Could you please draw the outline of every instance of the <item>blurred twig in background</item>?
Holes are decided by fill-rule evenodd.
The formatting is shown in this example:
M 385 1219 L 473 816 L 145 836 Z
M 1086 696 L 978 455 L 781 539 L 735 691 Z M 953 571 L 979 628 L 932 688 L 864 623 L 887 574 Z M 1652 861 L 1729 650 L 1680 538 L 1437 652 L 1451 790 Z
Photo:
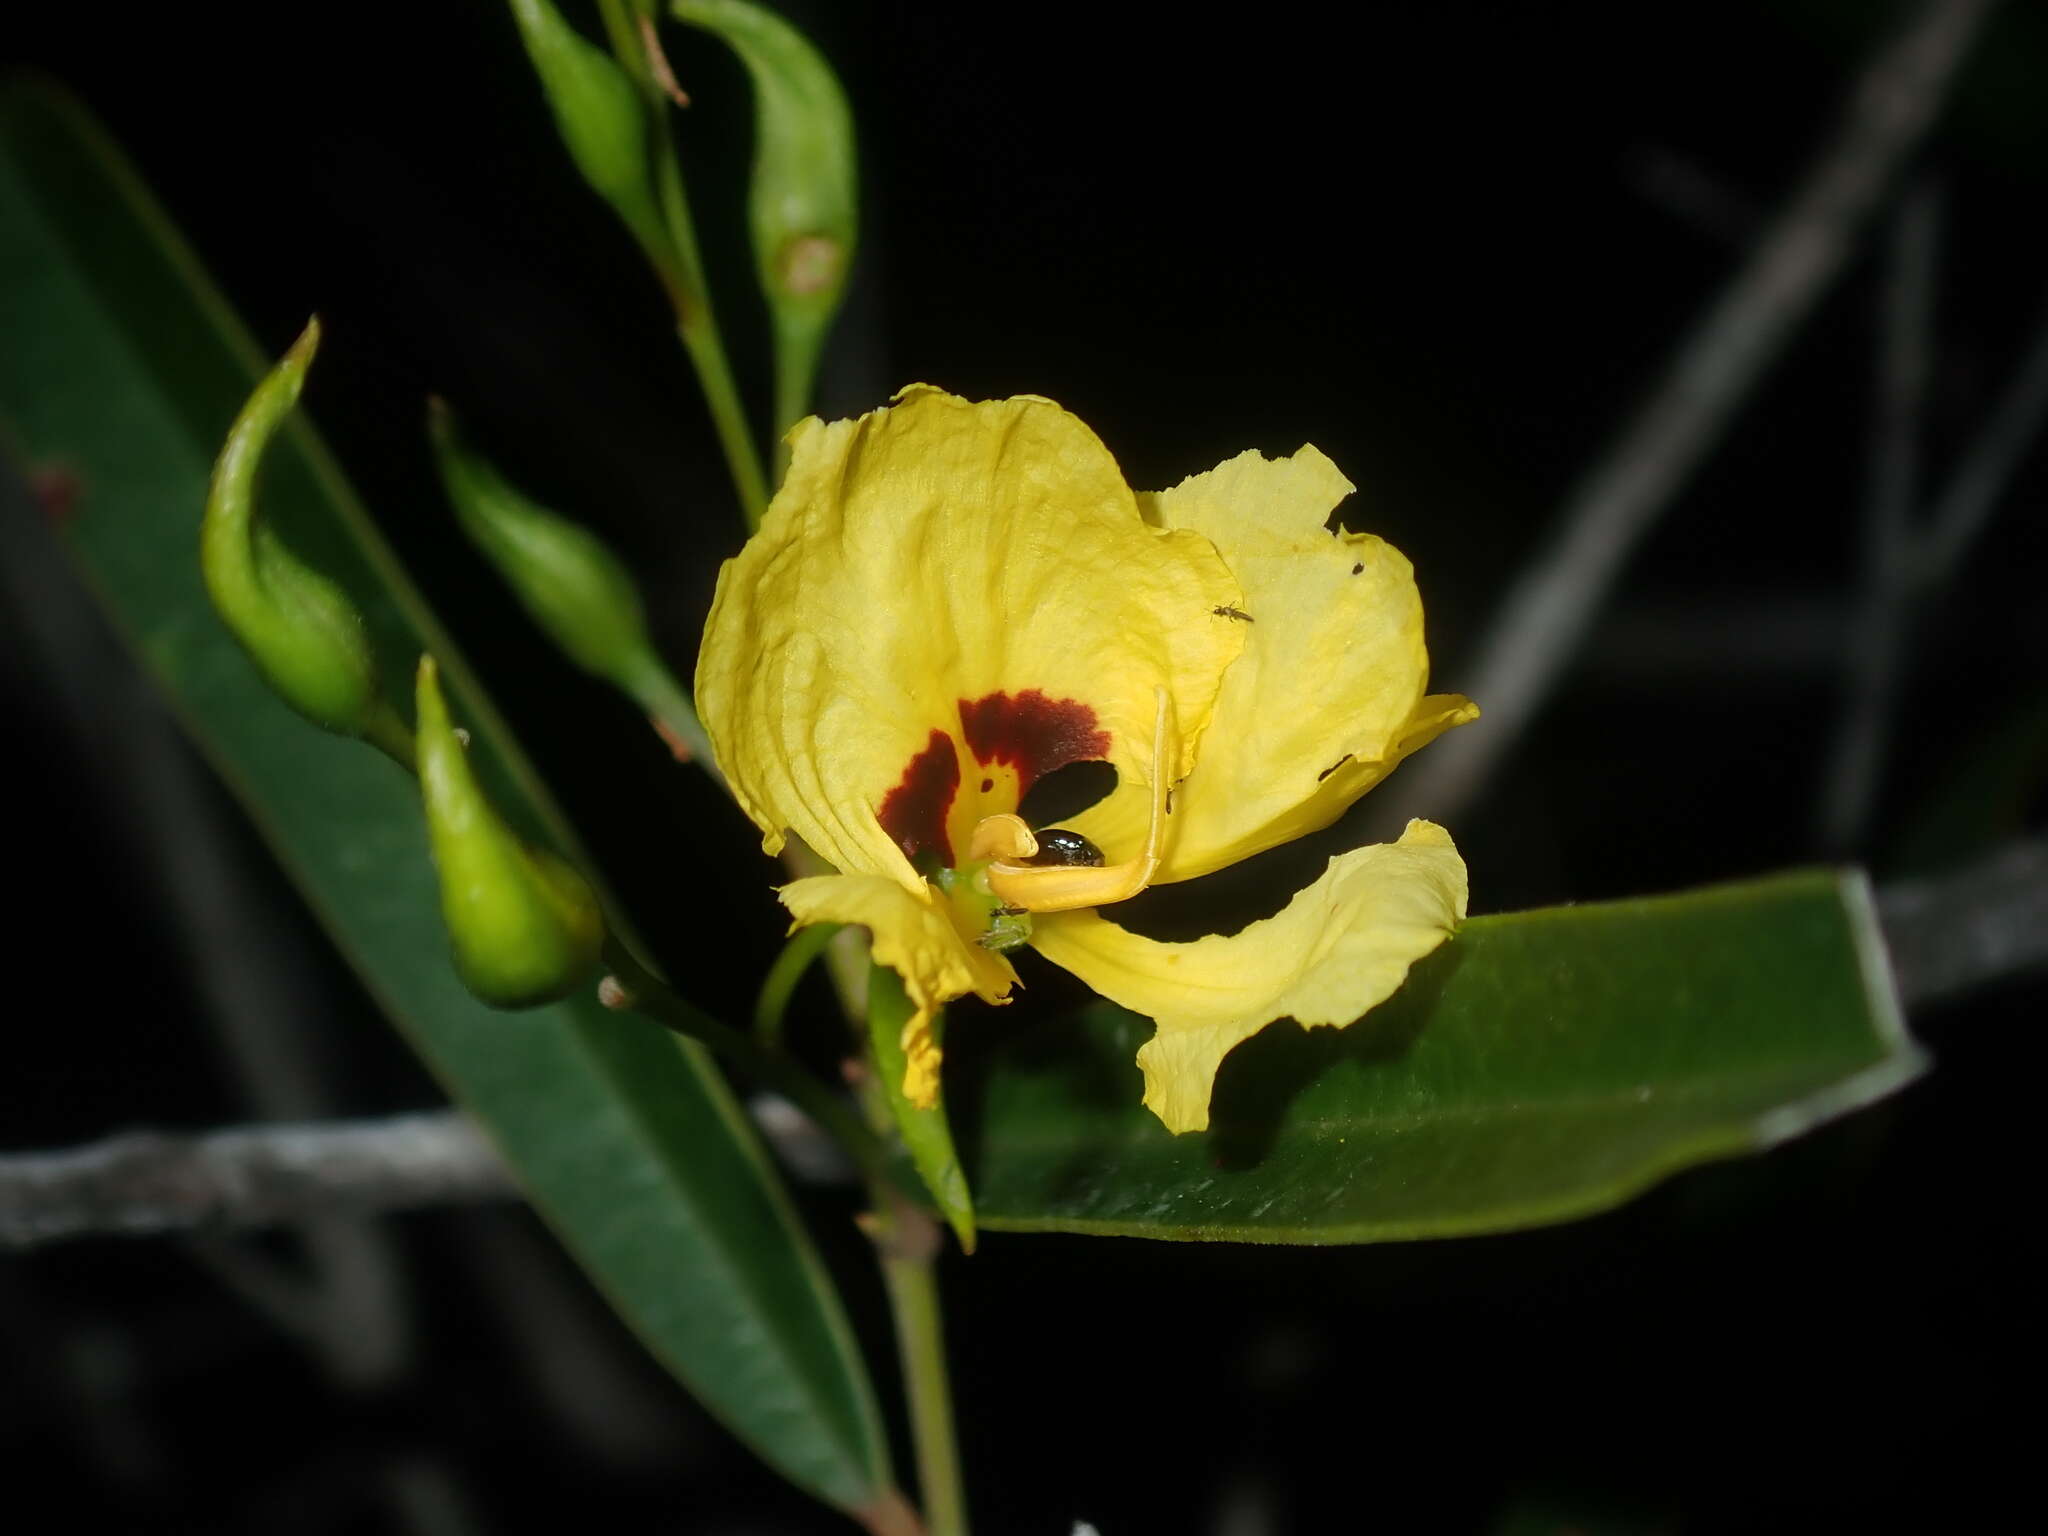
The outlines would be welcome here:
M 517 1192 L 493 1149 L 459 1112 L 449 1110 L 338 1124 L 241 1127 L 196 1136 L 133 1132 L 74 1149 L 0 1156 L 0 1248 L 22 1248 L 79 1236 L 243 1229 L 329 1216 L 512 1199 Z M 1980 866 L 1956 875 L 1886 887 L 1878 901 L 1899 994 L 1909 1004 L 1937 1000 L 1990 981 L 2048 965 L 2048 839 L 2016 843 Z M 814 1182 L 830 1171 L 818 1163 L 820 1135 L 781 1101 L 763 1097 L 752 1104 L 755 1122 L 798 1175 Z
M 1848 695 L 1833 746 L 1819 810 L 1822 847 L 1839 856 L 1857 849 L 1876 807 L 1907 658 L 1926 610 L 1955 576 L 2048 416 L 2048 311 L 2038 325 L 2006 390 L 1920 522 L 1912 516 L 1918 493 L 1922 403 L 1930 364 L 1934 261 L 1939 233 L 1938 207 L 1925 189 L 1903 202 L 1897 216 L 1884 297 L 1878 398 L 1865 513 L 1864 554 L 1858 616 L 1850 634 Z
M 1909 191 L 1893 212 L 1880 297 L 1880 324 L 1873 419 L 1862 520 L 1860 605 L 1848 635 L 1850 690 L 1820 806 L 1821 845 L 1837 852 L 1855 846 L 1875 798 L 1904 638 L 1902 612 L 1913 544 L 1911 520 L 1919 491 L 1924 407 L 1931 367 L 1934 299 L 1942 210 L 1940 190 L 1932 180 L 1923 180 Z
M 194 1136 L 132 1131 L 74 1150 L 0 1157 L 0 1244 L 20 1246 L 78 1236 L 262 1227 L 316 1215 L 463 1204 L 509 1196 L 513 1187 L 496 1154 L 472 1124 L 452 1110 L 329 1124 L 244 1126 Z
M 1743 265 L 1683 339 L 1639 412 L 1566 500 L 1556 540 L 1526 566 L 1495 614 L 1474 664 L 1455 675 L 1458 688 L 1483 703 L 1484 723 L 1438 743 L 1428 772 L 1393 784 L 1399 813 L 1449 818 L 1477 798 L 1549 695 L 1592 624 L 1625 559 L 1679 492 L 1755 385 L 1837 275 L 1894 179 L 1928 130 L 1995 0 L 1927 0 L 1895 39 L 1869 62 L 1851 97 L 1844 119 Z
M 1880 894 L 1880 913 L 1901 994 L 1908 1003 L 1941 999 L 1993 979 L 2042 966 L 2048 959 L 2048 840 L 2034 839 L 2014 844 L 1963 873 L 1892 884 Z

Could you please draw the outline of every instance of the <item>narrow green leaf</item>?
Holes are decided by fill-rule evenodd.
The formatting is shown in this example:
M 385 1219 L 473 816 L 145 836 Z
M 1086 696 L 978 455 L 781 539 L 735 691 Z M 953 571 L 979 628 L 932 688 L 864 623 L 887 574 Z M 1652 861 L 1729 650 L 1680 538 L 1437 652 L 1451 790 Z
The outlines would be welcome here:
M 915 1168 L 966 1252 L 972 1254 L 976 1244 L 974 1204 L 956 1152 L 943 1100 L 931 1109 L 921 1109 L 902 1093 L 907 1059 L 901 1042 L 902 1030 L 916 1011 L 897 973 L 885 966 L 871 965 L 868 989 L 868 1018 L 870 1043 L 879 1086 Z M 935 1031 L 944 1029 L 943 1011 L 934 1020 Z
M 858 217 L 857 152 L 852 111 L 830 64 L 802 34 L 774 11 L 746 0 L 673 0 L 672 13 L 680 20 L 713 33 L 733 49 L 748 70 L 755 94 L 755 152 L 749 196 L 749 217 L 759 279 L 769 305 L 776 355 L 776 431 L 779 435 L 807 413 L 819 355 L 842 298 L 855 247 Z
M 119 157 L 74 106 L 39 91 L 0 94 L 0 439 L 36 467 L 69 472 L 79 489 L 64 531 L 81 571 L 366 984 L 449 1088 L 494 1137 L 533 1200 L 648 1347 L 769 1463 L 801 1486 L 850 1510 L 890 1499 L 885 1442 L 866 1374 L 835 1294 L 745 1118 L 702 1052 L 586 996 L 516 1016 L 488 1010 L 463 989 L 449 960 L 414 782 L 383 757 L 309 729 L 277 701 L 207 606 L 194 549 L 211 456 L 265 363 Z M 362 610 L 387 697 L 397 697 L 421 650 L 439 655 L 474 733 L 469 757 L 487 792 L 523 837 L 575 847 L 497 718 L 309 432 L 288 425 L 271 444 L 263 506 L 293 548 L 335 581 Z
M 1924 1061 L 1903 1031 L 1862 876 L 1802 872 L 1674 896 L 1477 918 L 1421 964 L 1392 1000 L 1343 1030 L 1273 1025 L 1225 1060 L 1208 1132 L 1174 1138 L 1143 1108 L 1134 1054 L 1152 1024 L 1106 1004 L 1011 1037 L 982 1058 L 955 1050 L 951 1100 L 981 1109 L 963 1142 L 982 1227 L 1279 1243 L 1350 1243 L 1483 1233 L 1560 1221 L 1612 1207 L 1687 1165 L 1759 1151 L 1894 1091 L 1917 1075 Z

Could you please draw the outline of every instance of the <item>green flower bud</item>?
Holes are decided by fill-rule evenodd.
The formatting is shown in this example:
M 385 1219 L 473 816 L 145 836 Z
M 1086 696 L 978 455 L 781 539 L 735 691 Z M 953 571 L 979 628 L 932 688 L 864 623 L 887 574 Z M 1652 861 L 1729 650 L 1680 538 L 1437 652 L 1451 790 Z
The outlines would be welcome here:
M 417 683 L 418 770 L 430 840 L 457 971 L 468 988 L 483 1001 L 502 1008 L 521 1008 L 554 1001 L 569 993 L 598 967 L 604 936 L 600 907 L 588 884 L 567 863 L 545 851 L 528 847 L 504 824 L 479 787 L 462 740 L 451 725 L 432 657 L 422 656 Z
M 650 159 L 648 106 L 630 78 L 608 52 L 591 43 L 570 26 L 550 0 L 511 0 L 511 9 L 566 146 L 588 184 L 610 204 L 644 246 L 666 251 L 667 239 L 655 193 Z
M 761 284 L 768 301 L 778 349 L 778 431 L 804 414 L 819 352 L 843 294 L 855 246 L 857 222 L 856 142 L 851 108 L 831 67 L 805 37 L 774 12 L 744 0 L 672 0 L 675 18 L 716 34 L 737 53 L 750 73 L 756 97 L 756 142 L 749 208 L 752 237 Z
M 430 411 L 430 429 L 445 490 L 467 535 L 510 585 L 524 607 L 561 650 L 582 667 L 633 693 L 649 669 L 657 664 L 636 584 L 616 556 L 588 530 L 532 502 L 463 441 L 447 408 L 437 400 Z
M 316 318 L 251 396 L 232 427 L 215 466 L 201 530 L 200 566 L 214 608 L 274 691 L 295 710 L 325 729 L 369 740 L 403 762 L 411 760 L 406 730 L 379 694 L 371 643 L 359 608 L 337 584 L 299 559 L 258 515 L 255 484 L 268 444 L 295 406 L 321 336 Z
M 430 429 L 445 488 L 467 535 L 506 580 L 530 615 L 569 658 L 632 697 L 653 719 L 678 758 L 697 760 L 715 772 L 710 745 L 689 701 L 652 645 L 636 584 L 616 556 L 588 530 L 532 502 L 463 442 L 446 407 L 436 400 L 430 412 Z

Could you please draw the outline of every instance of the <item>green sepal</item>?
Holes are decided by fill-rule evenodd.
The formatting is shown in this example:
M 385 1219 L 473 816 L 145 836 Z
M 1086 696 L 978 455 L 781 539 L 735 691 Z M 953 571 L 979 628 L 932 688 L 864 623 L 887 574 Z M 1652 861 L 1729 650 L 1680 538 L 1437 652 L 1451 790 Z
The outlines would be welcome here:
M 749 220 L 759 279 L 769 307 L 777 351 L 777 431 L 785 430 L 805 412 L 820 350 L 844 292 L 856 244 L 858 199 L 856 139 L 852 112 L 838 79 L 819 51 L 781 16 L 747 0 L 673 0 L 672 14 L 681 21 L 715 34 L 735 51 L 749 72 L 755 95 L 755 152 L 749 200 Z
M 987 886 L 984 876 L 988 861 L 979 861 L 958 869 L 939 868 L 930 877 L 951 902 L 966 931 L 975 934 L 980 946 L 1000 954 L 1027 946 L 1034 930 L 1030 912 L 1007 906 Z
M 559 1000 L 588 978 L 599 964 L 605 931 L 599 903 L 587 883 L 568 864 L 548 851 L 527 846 L 509 829 L 484 794 L 469 762 L 464 741 L 452 727 L 431 656 L 422 656 L 417 675 L 418 771 L 442 906 L 458 972 L 473 995 L 497 1007 L 523 1008 Z
M 430 413 L 430 429 L 443 484 L 465 533 L 504 578 L 535 621 L 570 660 L 634 694 L 651 669 L 658 667 L 637 585 L 618 558 L 589 530 L 531 501 L 463 441 L 446 407 L 436 401 Z
M 612 206 L 643 246 L 666 252 L 668 240 L 655 191 L 649 139 L 653 130 L 647 102 L 618 61 L 572 28 L 551 0 L 510 0 L 511 9 L 565 144 L 587 183 Z
M 943 1101 L 928 1110 L 917 1107 L 902 1093 L 907 1062 L 901 1041 L 902 1029 L 916 1011 L 895 970 L 871 964 L 868 989 L 868 1020 L 870 1043 L 877 1080 L 890 1113 L 915 1168 L 967 1254 L 976 1247 L 976 1224 L 971 1194 L 954 1145 Z M 931 1026 L 936 1039 L 944 1028 L 943 1009 L 935 1014 Z
M 295 408 L 321 336 L 317 317 L 252 393 L 234 423 L 214 467 L 201 528 L 200 567 L 214 609 L 276 694 L 301 715 L 330 731 L 371 741 L 402 762 L 410 762 L 410 737 L 379 691 L 372 645 L 361 611 L 340 586 L 296 556 L 260 516 L 255 492 L 267 446 Z

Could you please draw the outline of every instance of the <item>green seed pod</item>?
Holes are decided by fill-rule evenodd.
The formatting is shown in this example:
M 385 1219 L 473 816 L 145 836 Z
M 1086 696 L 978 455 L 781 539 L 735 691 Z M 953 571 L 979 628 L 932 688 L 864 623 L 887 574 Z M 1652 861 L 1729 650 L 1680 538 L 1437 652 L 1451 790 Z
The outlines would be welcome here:
M 587 183 L 612 206 L 644 246 L 665 251 L 668 240 L 654 189 L 649 142 L 652 126 L 646 101 L 617 61 L 570 26 L 550 0 L 510 0 L 512 12 L 565 144 Z
M 852 112 L 832 68 L 806 38 L 776 13 L 744 0 L 672 0 L 674 17 L 716 35 L 736 52 L 748 70 L 756 93 L 756 144 L 749 204 L 750 224 L 760 281 L 769 304 L 778 350 L 778 432 L 804 413 L 819 351 L 843 295 L 855 247 L 858 208 L 856 143 Z
M 404 762 L 411 756 L 405 729 L 379 694 L 370 639 L 360 610 L 337 584 L 301 561 L 257 514 L 256 483 L 265 452 L 276 431 L 294 409 L 321 336 L 316 318 L 251 396 L 232 427 L 215 466 L 201 530 L 200 566 L 214 608 L 275 692 L 300 714 L 328 730 L 369 740 Z
M 444 486 L 468 537 L 504 578 L 533 618 L 564 653 L 579 665 L 632 693 L 651 666 L 657 664 L 636 584 L 616 556 L 588 530 L 532 502 L 463 441 L 446 407 L 435 401 L 430 413 L 430 429 Z
M 457 971 L 471 992 L 494 1007 L 522 1008 L 559 1000 L 588 978 L 599 963 L 604 936 L 602 913 L 590 887 L 568 864 L 548 852 L 528 847 L 504 824 L 479 787 L 463 742 L 451 725 L 432 657 L 422 656 L 417 685 L 418 770 L 433 857 Z

